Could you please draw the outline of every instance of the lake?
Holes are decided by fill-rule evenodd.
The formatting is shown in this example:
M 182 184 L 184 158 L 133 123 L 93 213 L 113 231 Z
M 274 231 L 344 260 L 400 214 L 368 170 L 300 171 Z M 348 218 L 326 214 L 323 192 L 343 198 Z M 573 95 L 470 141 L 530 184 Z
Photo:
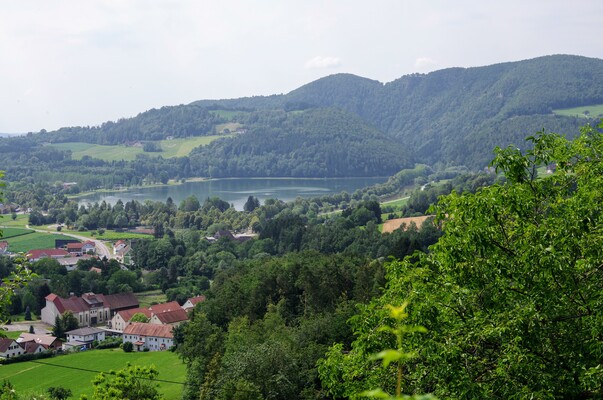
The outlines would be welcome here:
M 264 178 L 246 178 L 218 179 L 192 182 L 176 185 L 132 189 L 124 191 L 95 193 L 78 199 L 80 204 L 84 204 L 105 201 L 113 205 L 120 199 L 125 203 L 132 200 L 137 200 L 141 202 L 148 200 L 165 202 L 169 196 L 177 205 L 188 196 L 195 195 L 202 203 L 206 198 L 216 196 L 234 205 L 236 209 L 241 210 L 248 197 L 252 195 L 259 199 L 262 205 L 265 199 L 274 198 L 285 201 L 290 201 L 299 196 L 306 198 L 316 197 L 345 191 L 351 194 L 358 189 L 386 181 L 387 177 L 374 177 L 372 178 L 336 178 L 314 179 Z

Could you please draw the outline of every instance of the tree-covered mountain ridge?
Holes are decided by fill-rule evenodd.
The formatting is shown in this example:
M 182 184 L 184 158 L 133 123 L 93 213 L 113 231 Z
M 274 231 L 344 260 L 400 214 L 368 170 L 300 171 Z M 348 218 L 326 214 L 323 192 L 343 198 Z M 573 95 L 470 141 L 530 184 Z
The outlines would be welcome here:
M 17 139 L 0 139 L 0 147 L 5 154 L 0 160 L 19 169 L 15 173 L 7 167 L 7 177 L 22 179 L 21 160 L 29 161 L 54 155 L 54 164 L 42 166 L 44 171 L 55 171 L 51 179 L 62 180 L 60 174 L 74 163 L 69 152 L 53 151 L 43 145 L 49 142 L 81 142 L 112 145 L 131 145 L 136 141 L 151 141 L 175 137 L 208 136 L 227 131 L 237 134 L 196 149 L 189 156 L 174 160 L 154 161 L 155 168 L 139 172 L 156 176 L 159 170 L 167 172 L 170 178 L 197 176 L 224 177 L 269 176 L 325 177 L 390 175 L 417 162 L 439 167 L 464 165 L 474 169 L 484 168 L 492 158 L 492 149 L 512 144 L 524 148 L 526 133 L 548 130 L 574 137 L 585 122 L 583 118 L 553 114 L 554 109 L 603 104 L 603 60 L 571 55 L 554 55 L 481 67 L 443 69 L 426 74 L 413 74 L 385 83 L 349 74 L 336 74 L 319 79 L 285 94 L 224 100 L 200 100 L 187 105 L 168 106 L 143 112 L 135 117 L 106 123 L 95 127 L 70 127 Z M 138 166 L 145 158 L 122 167 L 123 171 L 140 170 Z M 137 180 L 128 175 L 117 182 L 121 184 Z M 35 166 L 31 166 L 26 175 L 36 175 Z M 160 153 L 148 153 L 154 160 Z
M 316 107 L 336 107 L 357 115 L 409 149 L 423 162 L 467 165 L 480 168 L 490 162 L 493 147 L 511 144 L 522 146 L 525 133 L 546 129 L 574 136 L 585 121 L 577 118 L 556 116 L 551 112 L 555 109 L 603 103 L 603 60 L 571 55 L 552 55 L 521 61 L 503 63 L 481 67 L 443 69 L 426 74 L 410 74 L 386 84 L 350 74 L 336 74 L 319 79 L 286 94 L 225 100 L 203 100 L 191 104 L 198 106 L 245 110 L 272 109 L 302 109 Z

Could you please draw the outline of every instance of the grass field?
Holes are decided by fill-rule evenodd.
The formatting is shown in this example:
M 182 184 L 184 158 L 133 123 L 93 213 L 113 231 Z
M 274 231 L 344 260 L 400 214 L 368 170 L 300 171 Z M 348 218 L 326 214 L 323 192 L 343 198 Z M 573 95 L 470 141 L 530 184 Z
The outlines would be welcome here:
M 28 234 L 5 239 L 9 244 L 9 250 L 12 252 L 26 252 L 35 249 L 55 248 L 55 239 L 74 239 L 64 235 L 48 233 L 33 232 Z
M 222 118 L 230 119 L 234 116 L 240 114 L 244 114 L 249 113 L 245 111 L 227 110 L 211 110 L 210 113 L 217 115 Z
M 206 145 L 217 139 L 225 137 L 230 137 L 230 135 L 216 135 L 212 136 L 207 136 L 184 138 L 179 138 L 171 140 L 166 140 L 158 141 L 163 151 L 156 153 L 145 153 L 141 147 L 127 147 L 123 145 L 101 145 L 76 142 L 51 144 L 50 146 L 63 150 L 72 150 L 72 158 L 78 160 L 85 156 L 101 159 L 107 161 L 114 161 L 123 160 L 130 161 L 135 159 L 138 154 L 146 154 L 152 156 L 156 156 L 160 155 L 164 158 L 180 157 L 188 155 L 194 148 L 202 145 Z
M 46 359 L 0 366 L 0 381 L 7 379 L 12 383 L 19 394 L 24 394 L 38 392 L 45 392 L 48 387 L 59 386 L 72 390 L 72 399 L 79 399 L 83 393 L 90 397 L 92 393 L 92 380 L 101 372 L 106 372 L 123 368 L 129 362 L 133 365 L 155 365 L 159 372 L 158 379 L 170 382 L 159 382 L 159 391 L 169 400 L 180 399 L 185 379 L 185 366 L 178 358 L 176 354 L 168 351 L 160 352 L 138 352 L 126 353 L 119 349 L 110 349 L 106 350 L 94 350 Z
M 30 229 L 20 228 L 6 227 L 8 228 L 2 228 L 2 238 L 6 239 L 8 238 L 15 237 L 28 234 L 35 232 L 34 231 Z
M 0 219 L 0 226 L 11 227 L 26 227 L 24 226 L 28 224 L 29 215 L 25 214 L 18 214 L 16 219 L 14 221 L 12 218 L 10 214 L 8 215 L 2 215 Z
M 153 235 L 136 233 L 128 232 L 117 232 L 113 230 L 106 230 L 102 235 L 98 234 L 98 231 L 82 231 L 68 230 L 63 228 L 62 232 L 96 239 L 106 241 L 113 241 L 131 239 L 138 239 L 153 238 Z
M 155 290 L 146 292 L 134 293 L 139 302 L 139 307 L 146 308 L 154 304 L 158 304 L 167 302 L 166 295 L 160 290 Z
M 573 116 L 585 118 L 603 118 L 603 103 L 598 105 L 584 106 L 566 109 L 553 110 L 553 113 L 558 115 L 565 116 Z

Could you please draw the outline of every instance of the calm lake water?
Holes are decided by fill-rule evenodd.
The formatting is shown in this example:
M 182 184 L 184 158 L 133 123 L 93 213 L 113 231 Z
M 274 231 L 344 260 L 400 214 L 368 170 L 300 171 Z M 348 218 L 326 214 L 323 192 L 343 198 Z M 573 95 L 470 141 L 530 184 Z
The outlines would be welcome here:
M 189 182 L 179 185 L 131 189 L 127 191 L 96 193 L 79 199 L 79 204 L 84 204 L 105 201 L 113 205 L 120 199 L 124 202 L 135 200 L 142 202 L 148 200 L 165 202 L 169 196 L 177 205 L 182 200 L 191 195 L 195 195 L 202 203 L 206 198 L 216 196 L 234 205 L 236 209 L 241 210 L 248 197 L 252 195 L 258 198 L 262 204 L 266 198 L 275 198 L 285 201 L 290 201 L 299 196 L 307 198 L 321 196 L 345 191 L 351 194 L 358 189 L 386 181 L 388 177 L 379 177 L 377 178 L 339 178 L 317 179 L 279 179 L 269 178 L 247 179 L 220 179 L 197 182 Z

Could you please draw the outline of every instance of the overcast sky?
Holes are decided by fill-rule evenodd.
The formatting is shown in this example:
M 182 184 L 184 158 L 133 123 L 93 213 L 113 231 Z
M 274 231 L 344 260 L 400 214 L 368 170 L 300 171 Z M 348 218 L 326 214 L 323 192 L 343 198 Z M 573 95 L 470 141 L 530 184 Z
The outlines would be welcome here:
M 350 0 L 330 1 L 308 0 L 213 0 L 84 0 L 36 0 L 26 1 L 0 0 L 0 133 L 10 133 L 57 129 L 62 126 L 95 125 L 166 105 L 186 104 L 199 99 L 213 99 L 285 93 L 323 76 L 343 72 L 387 82 L 409 73 L 423 73 L 452 66 L 469 67 L 526 59 L 551 54 L 574 54 L 603 59 L 603 0 Z

